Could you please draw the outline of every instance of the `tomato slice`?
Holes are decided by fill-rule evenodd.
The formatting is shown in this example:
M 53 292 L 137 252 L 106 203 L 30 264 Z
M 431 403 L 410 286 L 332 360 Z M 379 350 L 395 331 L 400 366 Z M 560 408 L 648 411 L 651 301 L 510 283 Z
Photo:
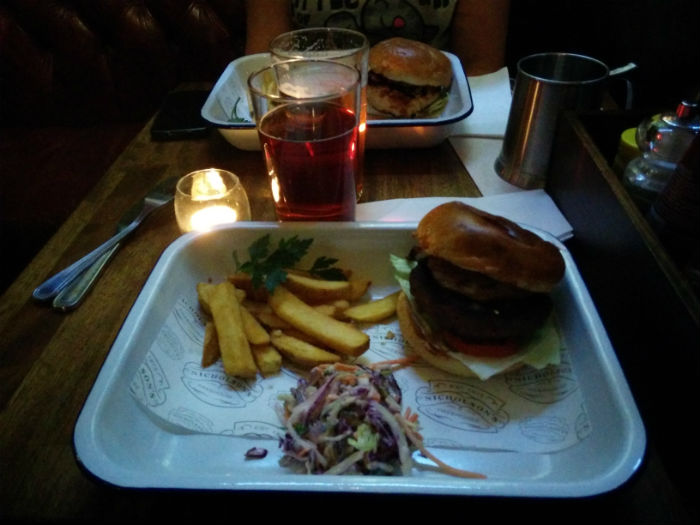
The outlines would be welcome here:
M 513 341 L 508 341 L 490 344 L 486 343 L 478 343 L 468 342 L 452 334 L 445 333 L 443 335 L 444 339 L 455 351 L 477 357 L 492 357 L 497 358 L 510 356 L 518 352 L 519 348 L 517 344 Z

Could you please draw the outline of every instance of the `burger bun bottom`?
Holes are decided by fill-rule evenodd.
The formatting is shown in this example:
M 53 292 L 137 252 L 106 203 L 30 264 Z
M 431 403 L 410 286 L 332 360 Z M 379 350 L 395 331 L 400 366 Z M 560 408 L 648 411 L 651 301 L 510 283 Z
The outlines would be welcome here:
M 403 338 L 408 349 L 436 368 L 457 376 L 464 377 L 478 377 L 471 369 L 459 360 L 444 352 L 436 351 L 423 336 L 413 320 L 411 306 L 405 294 L 401 292 L 398 299 L 396 312 Z M 523 363 L 517 363 L 501 373 L 513 371 L 523 366 Z
M 422 116 L 427 117 L 431 115 L 424 114 L 426 109 L 441 96 L 437 93 L 429 92 L 422 95 L 408 95 L 385 85 L 367 85 L 368 112 L 378 116 L 387 116 L 399 118 L 412 118 Z

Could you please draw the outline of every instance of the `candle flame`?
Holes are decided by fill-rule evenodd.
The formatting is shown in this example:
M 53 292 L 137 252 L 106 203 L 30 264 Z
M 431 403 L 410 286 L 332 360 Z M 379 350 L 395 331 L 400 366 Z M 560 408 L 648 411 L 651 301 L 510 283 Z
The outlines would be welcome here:
M 196 201 L 208 200 L 220 198 L 225 195 L 227 188 L 223 179 L 217 170 L 212 168 L 196 174 L 193 179 L 192 186 L 192 199 Z
M 236 210 L 224 205 L 215 205 L 199 210 L 192 215 L 190 222 L 192 230 L 201 231 L 205 231 L 209 230 L 214 226 L 227 223 L 235 222 L 238 217 Z

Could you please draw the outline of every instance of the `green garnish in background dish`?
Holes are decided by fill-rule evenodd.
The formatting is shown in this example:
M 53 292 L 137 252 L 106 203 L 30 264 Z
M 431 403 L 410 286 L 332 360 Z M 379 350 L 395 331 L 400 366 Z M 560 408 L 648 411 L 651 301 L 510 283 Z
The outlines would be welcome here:
M 264 285 L 267 290 L 271 292 L 287 279 L 287 269 L 293 269 L 307 253 L 314 239 L 301 239 L 296 235 L 286 239 L 282 238 L 278 242 L 277 246 L 272 252 L 270 246 L 271 242 L 270 235 L 267 234 L 253 242 L 248 249 L 249 260 L 243 264 L 239 261 L 237 250 L 233 251 L 233 258 L 236 266 L 236 270 L 250 274 L 253 286 L 258 288 Z M 329 257 L 319 256 L 307 271 L 310 275 L 328 280 L 348 280 L 341 269 L 332 266 L 339 260 Z
M 242 122 L 250 122 L 250 120 L 246 118 L 238 116 L 238 105 L 241 101 L 241 97 L 238 97 L 236 100 L 232 109 L 231 115 L 228 120 L 229 122 L 233 122 L 237 123 Z

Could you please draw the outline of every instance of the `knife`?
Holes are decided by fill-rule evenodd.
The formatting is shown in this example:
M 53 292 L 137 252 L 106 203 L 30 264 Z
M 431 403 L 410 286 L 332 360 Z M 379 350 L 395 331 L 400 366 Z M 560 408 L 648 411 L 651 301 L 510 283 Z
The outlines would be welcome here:
M 63 311 L 68 311 L 77 307 L 88 293 L 98 278 L 104 268 L 118 250 L 121 244 L 117 242 L 109 251 L 104 254 L 73 281 L 62 290 L 58 294 L 54 299 L 52 304 L 54 308 Z M 128 225 L 130 221 L 126 221 L 123 219 L 119 221 L 118 232 Z
M 62 290 L 58 294 L 54 299 L 52 304 L 54 308 L 63 311 L 68 311 L 73 309 L 79 305 L 91 289 L 94 284 L 107 264 L 118 250 L 122 243 L 117 243 L 85 270 L 73 281 Z M 115 233 L 118 233 L 130 224 L 138 215 L 143 206 L 143 201 L 140 201 L 127 210 L 119 221 Z
M 64 311 L 70 310 L 78 306 L 99 276 L 120 245 L 121 239 L 105 251 L 90 264 L 81 271 L 72 276 L 68 272 L 68 277 L 64 278 L 57 284 L 52 284 L 60 274 L 54 277 L 35 290 L 34 294 L 35 298 L 41 299 L 50 297 L 54 294 L 53 306 L 57 309 Z M 117 229 L 117 234 L 112 240 L 118 237 L 123 237 L 135 228 L 135 222 L 143 212 L 147 204 L 154 210 L 173 200 L 175 187 L 178 179 L 176 177 L 167 179 L 156 186 L 139 202 L 127 211 L 120 220 Z M 60 273 L 65 274 L 70 268 Z M 83 260 L 91 255 L 89 253 Z M 78 262 L 71 266 L 76 266 Z

